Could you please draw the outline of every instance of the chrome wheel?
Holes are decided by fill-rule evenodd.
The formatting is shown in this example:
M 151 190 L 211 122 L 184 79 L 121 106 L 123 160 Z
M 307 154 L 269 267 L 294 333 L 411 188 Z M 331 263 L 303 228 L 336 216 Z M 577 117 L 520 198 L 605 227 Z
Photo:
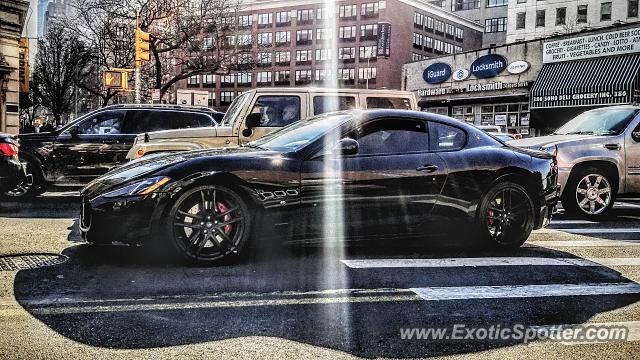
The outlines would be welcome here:
M 602 175 L 595 173 L 591 173 L 583 177 L 578 183 L 576 188 L 575 199 L 579 209 L 583 212 L 590 215 L 597 215 L 605 211 L 610 205 L 612 198 L 612 191 L 611 186 L 607 178 Z
M 180 198 L 172 209 L 173 232 L 174 242 L 182 253 L 188 258 L 199 261 L 214 261 L 222 258 L 230 254 L 237 254 L 245 237 L 247 212 L 242 200 L 238 195 L 228 189 L 214 186 L 208 186 L 192 190 Z
M 493 242 L 502 245 L 510 245 L 513 243 L 520 242 L 520 240 L 515 241 L 514 239 L 520 239 L 523 235 L 530 231 L 532 220 L 533 211 L 529 197 L 522 188 L 518 187 L 505 186 L 497 191 L 491 198 L 486 209 L 485 217 L 486 228 Z

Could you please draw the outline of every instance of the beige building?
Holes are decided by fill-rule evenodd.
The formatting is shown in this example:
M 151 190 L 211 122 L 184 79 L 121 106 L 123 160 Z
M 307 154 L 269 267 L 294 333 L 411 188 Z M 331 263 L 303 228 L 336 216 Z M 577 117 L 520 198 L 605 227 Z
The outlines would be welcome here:
M 0 0 L 0 132 L 17 134 L 19 130 L 19 60 L 20 49 L 19 43 L 27 12 L 29 5 L 28 1 L 16 0 Z

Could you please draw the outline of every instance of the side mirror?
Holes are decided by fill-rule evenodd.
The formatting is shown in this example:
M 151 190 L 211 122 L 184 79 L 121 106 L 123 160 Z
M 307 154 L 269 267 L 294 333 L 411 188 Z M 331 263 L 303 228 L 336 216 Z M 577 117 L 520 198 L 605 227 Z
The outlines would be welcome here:
M 333 154 L 350 155 L 354 155 L 358 153 L 359 145 L 357 141 L 351 138 L 346 137 L 340 140 L 336 145 L 333 150 Z
M 246 127 L 249 129 L 260 126 L 262 121 L 262 114 L 260 113 L 252 113 L 246 116 L 245 123 Z
M 640 142 L 640 128 L 638 128 L 634 130 L 631 135 L 632 139 L 636 142 Z
M 81 133 L 80 129 L 76 126 L 74 126 L 69 129 L 69 134 L 70 134 L 72 138 L 74 138 L 78 137 L 79 133 L 80 135 Z

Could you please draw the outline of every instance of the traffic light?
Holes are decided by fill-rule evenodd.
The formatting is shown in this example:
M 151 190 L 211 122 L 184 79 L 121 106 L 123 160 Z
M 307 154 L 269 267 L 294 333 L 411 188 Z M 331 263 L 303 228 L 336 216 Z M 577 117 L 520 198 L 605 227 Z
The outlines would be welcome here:
M 128 90 L 128 76 L 126 72 L 112 69 L 104 72 L 103 77 L 103 83 L 105 87 L 114 89 L 119 90 Z
M 136 27 L 136 56 L 135 58 L 137 62 L 144 61 L 150 61 L 150 43 L 149 45 L 150 38 L 149 33 L 143 31 L 138 27 Z

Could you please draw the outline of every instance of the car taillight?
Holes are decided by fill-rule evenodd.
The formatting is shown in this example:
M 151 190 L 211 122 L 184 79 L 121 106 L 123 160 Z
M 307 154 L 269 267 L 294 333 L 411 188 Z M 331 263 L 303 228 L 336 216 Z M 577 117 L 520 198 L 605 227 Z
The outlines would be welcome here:
M 0 144 L 0 153 L 1 153 L 6 156 L 13 156 L 17 154 L 19 150 L 17 146 L 13 144 L 1 143 Z

